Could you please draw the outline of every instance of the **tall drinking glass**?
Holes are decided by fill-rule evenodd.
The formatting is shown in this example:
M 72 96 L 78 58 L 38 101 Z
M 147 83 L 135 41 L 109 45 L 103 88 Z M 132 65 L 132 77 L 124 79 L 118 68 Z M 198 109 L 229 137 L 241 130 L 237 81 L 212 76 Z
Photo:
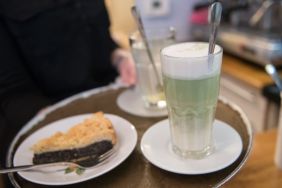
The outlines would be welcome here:
M 165 108 L 166 104 L 162 85 L 163 85 L 161 76 L 161 72 L 160 51 L 164 47 L 174 43 L 174 38 L 175 33 L 173 28 L 159 28 L 147 30 L 146 36 L 147 36 L 150 49 L 157 69 L 157 75 L 152 64 L 150 60 L 140 33 L 138 32 L 133 33 L 130 37 L 130 41 L 131 49 L 134 60 L 136 64 L 137 78 L 137 86 L 141 93 L 142 98 L 146 107 L 152 109 Z M 161 82 L 162 83 L 158 83 L 158 77 Z
M 162 71 L 164 83 L 164 89 L 169 117 L 171 140 L 173 151 L 177 154 L 185 158 L 191 158 L 200 159 L 212 153 L 213 149 L 213 143 L 212 130 L 215 113 L 219 91 L 220 74 L 222 58 L 222 49 L 220 46 L 216 45 L 214 54 L 208 57 L 208 43 L 195 42 L 177 44 L 166 47 L 161 51 L 162 63 Z

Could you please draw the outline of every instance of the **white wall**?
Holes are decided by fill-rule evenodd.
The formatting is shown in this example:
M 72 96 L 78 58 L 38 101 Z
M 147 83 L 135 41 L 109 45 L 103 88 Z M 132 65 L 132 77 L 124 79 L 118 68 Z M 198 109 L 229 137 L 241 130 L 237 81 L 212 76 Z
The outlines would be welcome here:
M 140 11 L 145 27 L 146 28 L 166 27 L 173 26 L 176 30 L 177 36 L 177 40 L 180 41 L 186 41 L 190 39 L 189 30 L 190 29 L 189 18 L 191 14 L 193 6 L 196 2 L 199 2 L 199 0 L 158 0 L 161 1 L 169 1 L 169 10 L 168 14 L 161 16 L 154 16 L 146 15 L 146 3 L 150 2 L 155 0 L 136 0 L 136 5 Z
M 131 6 L 135 4 L 135 0 L 105 0 L 109 14 L 111 22 L 111 31 L 113 39 L 122 47 L 127 48 L 129 48 L 129 44 L 128 39 L 129 34 L 136 30 L 136 25 L 131 13 Z

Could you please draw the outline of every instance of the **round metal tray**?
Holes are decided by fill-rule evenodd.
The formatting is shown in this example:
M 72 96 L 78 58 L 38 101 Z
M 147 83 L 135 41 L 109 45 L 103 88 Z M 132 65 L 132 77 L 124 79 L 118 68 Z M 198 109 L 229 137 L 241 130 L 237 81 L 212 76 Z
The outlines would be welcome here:
M 54 121 L 70 116 L 100 111 L 118 115 L 130 121 L 136 128 L 138 132 L 138 141 L 137 146 L 129 158 L 116 168 L 109 172 L 99 177 L 88 181 L 73 185 L 70 187 L 135 187 L 212 187 L 219 187 L 232 178 L 240 169 L 244 164 L 247 159 L 251 149 L 252 143 L 252 130 L 249 121 L 241 110 L 235 105 L 230 103 L 224 99 L 220 99 L 217 107 L 216 118 L 225 122 L 232 126 L 238 132 L 242 139 L 243 143 L 243 149 L 241 154 L 237 160 L 230 166 L 217 172 L 201 175 L 182 175 L 168 172 L 154 166 L 144 158 L 140 149 L 140 140 L 143 134 L 150 126 L 167 117 L 157 118 L 144 118 L 131 115 L 119 109 L 116 103 L 117 96 L 125 89 L 113 85 L 81 93 L 58 103 L 50 107 L 42 114 L 33 118 L 29 123 L 22 128 L 13 141 L 9 149 L 7 160 L 7 165 L 12 166 L 13 157 L 16 149 L 21 142 L 28 136 L 37 130 Z M 22 178 L 16 173 L 9 173 L 10 180 L 15 187 L 25 187 L 31 188 L 46 187 L 46 186 L 35 184 Z

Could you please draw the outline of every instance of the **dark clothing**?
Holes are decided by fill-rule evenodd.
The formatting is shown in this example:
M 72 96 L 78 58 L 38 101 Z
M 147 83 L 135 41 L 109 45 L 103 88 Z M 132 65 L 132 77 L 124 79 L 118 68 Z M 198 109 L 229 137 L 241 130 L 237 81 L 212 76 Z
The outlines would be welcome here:
M 46 95 L 56 97 L 60 96 L 64 97 L 71 94 L 87 89 L 104 85 L 112 81 L 117 75 L 110 62 L 110 57 L 111 53 L 116 46 L 110 37 L 109 28 L 109 19 L 104 4 L 102 0 L 72 0 L 68 2 L 64 1 L 64 6 L 59 2 L 57 6 L 53 5 L 55 1 L 48 0 L 49 4 L 47 2 L 44 7 L 40 6 L 38 11 L 36 7 L 38 0 L 28 0 L 33 3 L 31 7 L 35 6 L 30 13 L 22 10 L 18 10 L 10 11 L 16 13 L 4 17 L 5 24 L 17 45 L 25 67 L 38 88 L 43 91 Z M 22 20 L 21 14 L 27 19 Z M 44 12 L 37 12 L 43 8 Z M 26 2 L 18 4 L 26 4 Z M 20 12 L 27 12 L 25 14 Z
M 111 63 L 111 53 L 118 47 L 111 39 L 109 31 L 109 18 L 103 0 L 0 0 L 0 114 L 1 122 L 5 122 L 14 133 L 42 108 L 56 101 L 81 91 L 105 85 L 113 81 L 118 74 Z

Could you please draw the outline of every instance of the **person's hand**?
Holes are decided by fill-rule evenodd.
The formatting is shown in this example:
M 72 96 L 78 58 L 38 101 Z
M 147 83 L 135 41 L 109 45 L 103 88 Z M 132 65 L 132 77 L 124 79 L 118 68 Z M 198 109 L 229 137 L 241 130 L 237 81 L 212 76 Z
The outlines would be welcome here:
M 121 79 L 122 82 L 128 86 L 133 85 L 136 83 L 136 73 L 135 66 L 131 53 L 128 52 L 128 51 L 118 48 L 120 49 L 117 49 L 113 52 L 112 59 L 113 64 L 117 69 L 120 75 Z

